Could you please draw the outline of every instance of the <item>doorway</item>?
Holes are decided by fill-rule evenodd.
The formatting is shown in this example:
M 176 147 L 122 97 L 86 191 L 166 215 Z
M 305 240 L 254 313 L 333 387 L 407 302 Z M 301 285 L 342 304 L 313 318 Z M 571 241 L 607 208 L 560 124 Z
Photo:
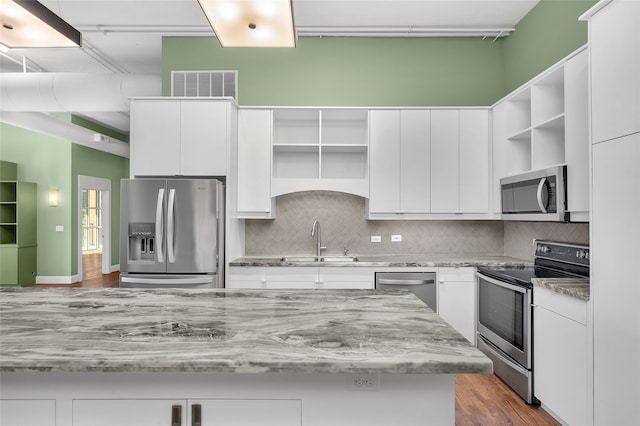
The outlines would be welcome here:
M 78 274 L 80 282 L 85 278 L 95 278 L 104 274 L 112 273 L 111 257 L 111 180 L 79 175 L 78 180 Z

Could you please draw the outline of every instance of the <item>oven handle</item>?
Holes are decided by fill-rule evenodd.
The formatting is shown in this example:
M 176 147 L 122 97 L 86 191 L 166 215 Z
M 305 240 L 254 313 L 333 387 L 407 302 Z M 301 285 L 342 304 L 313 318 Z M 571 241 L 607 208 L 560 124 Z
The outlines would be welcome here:
M 490 283 L 504 288 L 526 294 L 527 288 L 525 287 L 517 286 L 501 281 L 488 277 L 484 275 L 477 271 L 476 275 L 477 277 Z

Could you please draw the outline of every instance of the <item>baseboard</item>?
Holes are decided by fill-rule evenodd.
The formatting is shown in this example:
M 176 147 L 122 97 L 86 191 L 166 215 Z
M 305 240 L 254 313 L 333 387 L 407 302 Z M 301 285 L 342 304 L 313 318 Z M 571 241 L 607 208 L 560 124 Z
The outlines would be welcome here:
M 36 276 L 36 284 L 71 284 L 80 281 L 80 276 L 76 274 L 72 276 Z
M 115 272 L 120 270 L 120 265 L 118 264 L 114 265 L 111 265 L 110 272 L 111 273 Z

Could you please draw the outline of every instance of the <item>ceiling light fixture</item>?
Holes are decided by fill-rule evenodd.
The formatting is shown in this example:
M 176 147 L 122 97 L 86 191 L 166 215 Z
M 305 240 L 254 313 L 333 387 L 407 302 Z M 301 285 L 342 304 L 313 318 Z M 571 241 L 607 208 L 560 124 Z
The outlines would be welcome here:
M 296 47 L 296 36 L 293 15 L 292 0 L 198 0 L 222 47 Z
M 39 2 L 34 0 L 0 0 L 0 43 L 9 48 L 37 48 L 60 47 L 81 47 L 81 33 Z

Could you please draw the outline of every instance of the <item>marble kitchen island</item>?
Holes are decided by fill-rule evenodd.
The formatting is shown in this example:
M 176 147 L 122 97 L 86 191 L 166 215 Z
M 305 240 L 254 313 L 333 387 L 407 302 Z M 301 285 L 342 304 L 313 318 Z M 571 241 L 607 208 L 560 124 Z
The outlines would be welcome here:
M 492 362 L 416 297 L 406 291 L 336 290 L 240 290 L 72 289 L 0 289 L 0 389 L 3 426 L 31 424 L 62 425 L 210 425 L 383 425 L 454 424 L 454 373 L 492 373 Z

